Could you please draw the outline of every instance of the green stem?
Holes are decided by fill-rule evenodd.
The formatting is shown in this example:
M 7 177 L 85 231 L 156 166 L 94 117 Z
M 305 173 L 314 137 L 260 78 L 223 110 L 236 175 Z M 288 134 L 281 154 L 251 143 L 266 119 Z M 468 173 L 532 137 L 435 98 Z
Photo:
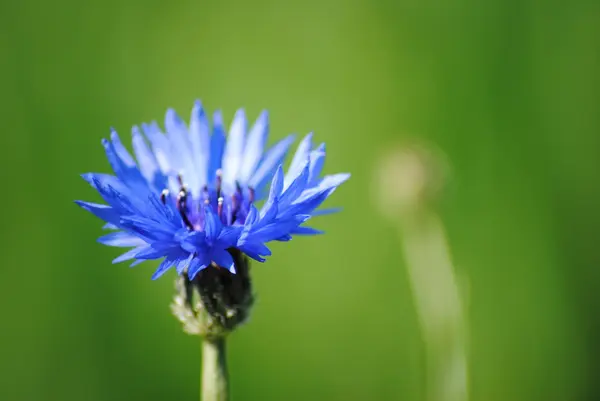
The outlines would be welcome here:
M 202 378 L 201 401 L 228 401 L 228 379 L 225 344 L 225 338 L 203 339 L 202 356 Z

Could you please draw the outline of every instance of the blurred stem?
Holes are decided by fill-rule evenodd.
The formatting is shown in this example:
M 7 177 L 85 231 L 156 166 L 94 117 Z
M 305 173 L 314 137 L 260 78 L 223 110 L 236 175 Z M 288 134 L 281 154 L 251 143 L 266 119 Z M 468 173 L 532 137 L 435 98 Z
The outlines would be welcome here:
M 226 357 L 225 337 L 210 339 L 203 339 L 202 354 L 202 378 L 201 401 L 228 401 L 228 377 Z

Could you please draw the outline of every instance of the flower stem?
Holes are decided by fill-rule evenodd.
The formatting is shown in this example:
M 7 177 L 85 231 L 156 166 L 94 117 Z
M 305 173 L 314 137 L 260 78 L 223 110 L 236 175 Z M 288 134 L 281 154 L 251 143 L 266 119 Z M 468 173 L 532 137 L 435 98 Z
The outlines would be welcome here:
M 228 401 L 228 376 L 226 358 L 225 338 L 220 337 L 212 339 L 203 339 L 202 354 L 202 378 L 201 401 Z

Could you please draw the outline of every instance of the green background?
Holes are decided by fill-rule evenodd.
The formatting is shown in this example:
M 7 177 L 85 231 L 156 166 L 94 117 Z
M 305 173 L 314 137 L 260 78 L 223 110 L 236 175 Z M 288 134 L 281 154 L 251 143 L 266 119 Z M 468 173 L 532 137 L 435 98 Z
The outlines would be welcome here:
M 263 107 L 271 112 L 271 140 L 312 130 L 328 147 L 327 172 L 350 171 L 354 175 L 327 203 L 344 207 L 344 212 L 318 221 L 326 236 L 273 245 L 274 256 L 253 270 L 258 301 L 251 321 L 232 336 L 229 348 L 233 400 L 424 400 L 426 396 L 424 349 L 396 227 L 379 213 L 372 181 L 376 165 L 384 150 L 405 140 L 425 140 L 443 150 L 453 173 L 437 209 L 445 225 L 455 265 L 470 281 L 468 310 L 470 394 L 476 401 L 593 400 L 600 399 L 600 246 L 600 1 L 472 0 L 425 1 L 401 0 L 205 2 L 201 1 L 3 1 L 0 7 L 1 169 L 2 175 L 0 313 L 0 399 L 8 401 L 197 400 L 200 348 L 199 339 L 183 334 L 169 311 L 173 274 L 153 283 L 151 263 L 133 269 L 109 263 L 119 251 L 99 245 L 100 222 L 74 205 L 73 199 L 98 199 L 78 174 L 90 171 L 109 171 L 99 142 L 113 125 L 125 138 L 132 124 L 160 118 L 169 106 L 188 116 L 194 99 L 200 98 L 209 110 L 222 108 L 228 121 L 242 105 L 253 119 Z

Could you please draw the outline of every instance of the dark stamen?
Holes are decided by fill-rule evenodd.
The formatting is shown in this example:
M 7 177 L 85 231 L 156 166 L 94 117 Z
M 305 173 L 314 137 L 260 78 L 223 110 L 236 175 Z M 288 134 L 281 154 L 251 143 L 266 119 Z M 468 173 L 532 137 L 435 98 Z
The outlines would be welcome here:
M 184 222 L 187 227 L 191 230 L 193 230 L 193 226 L 189 219 L 187 215 L 187 193 L 183 189 L 179 194 L 177 200 L 177 207 Z
M 217 214 L 219 218 L 220 218 L 222 214 L 223 204 L 224 199 L 221 197 L 219 197 L 217 201 Z
M 216 172 L 216 184 L 217 198 L 220 198 L 221 196 L 222 177 L 222 170 L 220 169 L 219 168 Z
M 167 196 L 169 195 L 169 190 L 164 188 L 160 195 L 160 199 L 164 206 L 165 205 L 166 205 Z
M 254 202 L 255 198 L 255 189 L 251 187 L 248 188 L 249 194 L 249 203 L 252 204 Z

